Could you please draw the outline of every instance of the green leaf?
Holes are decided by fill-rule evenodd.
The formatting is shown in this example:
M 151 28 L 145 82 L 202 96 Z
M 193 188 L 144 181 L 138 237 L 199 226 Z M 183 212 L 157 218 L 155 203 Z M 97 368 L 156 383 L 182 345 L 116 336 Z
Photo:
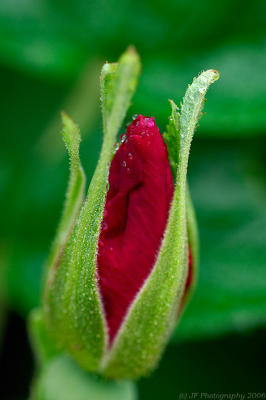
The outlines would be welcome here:
M 102 148 L 97 167 L 89 187 L 85 203 L 76 222 L 74 229 L 67 243 L 52 281 L 47 285 L 45 307 L 48 325 L 59 345 L 66 349 L 85 369 L 97 370 L 100 359 L 106 347 L 106 329 L 96 276 L 96 264 L 97 246 L 100 227 L 105 200 L 110 162 L 117 135 L 129 106 L 131 98 L 135 90 L 140 69 L 140 63 L 138 55 L 133 49 L 129 49 L 120 58 L 117 67 L 105 65 L 101 79 L 101 85 L 104 122 L 104 136 Z M 105 88 L 111 85 L 115 89 L 109 93 Z
M 71 359 L 64 355 L 60 355 L 46 363 L 37 377 L 31 396 L 31 400 L 104 400 L 137 400 L 137 392 L 136 388 L 132 382 L 123 381 L 117 382 L 104 380 L 96 376 L 90 374 L 79 368 L 79 366 Z
M 119 331 L 112 347 L 103 362 L 102 369 L 107 376 L 116 377 L 122 376 L 130 378 L 136 378 L 147 373 L 157 362 L 165 346 L 173 325 L 177 311 L 177 306 L 181 299 L 183 293 L 187 272 L 187 238 L 186 215 L 186 174 L 190 147 L 195 128 L 201 113 L 205 94 L 210 84 L 219 78 L 219 74 L 213 70 L 208 70 L 195 79 L 186 92 L 181 110 L 180 121 L 180 137 L 179 158 L 174 196 L 164 237 L 156 262 L 150 275 L 136 297 Z

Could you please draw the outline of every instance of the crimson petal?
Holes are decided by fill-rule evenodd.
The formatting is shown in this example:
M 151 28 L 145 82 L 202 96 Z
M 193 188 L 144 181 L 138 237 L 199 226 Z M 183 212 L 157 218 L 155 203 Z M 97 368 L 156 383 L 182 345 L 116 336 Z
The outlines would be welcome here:
M 128 127 L 126 133 L 122 138 L 120 146 L 115 154 L 110 167 L 109 178 L 109 189 L 107 195 L 98 246 L 98 269 L 99 285 L 109 331 L 109 344 L 112 342 L 130 305 L 151 271 L 155 261 L 165 229 L 174 188 L 166 147 L 153 118 L 149 118 L 139 115 Z

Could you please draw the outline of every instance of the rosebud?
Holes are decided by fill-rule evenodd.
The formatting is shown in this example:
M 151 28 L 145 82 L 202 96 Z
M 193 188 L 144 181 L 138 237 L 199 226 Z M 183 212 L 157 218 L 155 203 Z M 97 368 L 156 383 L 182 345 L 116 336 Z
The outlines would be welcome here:
M 176 323 L 194 285 L 197 260 L 197 237 L 195 220 L 186 182 L 188 158 L 193 133 L 200 116 L 205 94 L 210 84 L 219 78 L 217 71 L 210 70 L 203 73 L 188 87 L 180 112 L 172 101 L 172 111 L 167 129 L 163 139 L 153 119 L 140 115 L 128 126 L 114 154 L 117 133 L 121 126 L 135 88 L 140 68 L 139 59 L 134 50 L 130 49 L 121 58 L 118 64 L 105 64 L 101 76 L 102 103 L 104 136 L 100 158 L 85 199 L 83 194 L 84 177 L 78 154 L 80 138 L 77 128 L 67 116 L 63 116 L 64 128 L 64 138 L 70 155 L 71 167 L 70 181 L 64 211 L 48 265 L 43 304 L 46 328 L 58 347 L 68 352 L 85 369 L 113 378 L 137 378 L 148 373 L 156 364 Z

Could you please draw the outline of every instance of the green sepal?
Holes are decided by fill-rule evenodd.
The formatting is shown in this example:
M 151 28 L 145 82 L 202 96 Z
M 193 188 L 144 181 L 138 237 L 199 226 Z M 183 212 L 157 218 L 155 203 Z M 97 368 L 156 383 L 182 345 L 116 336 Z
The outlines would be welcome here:
M 102 373 L 113 378 L 126 378 L 135 379 L 148 373 L 157 363 L 175 324 L 178 308 L 183 295 L 187 274 L 188 244 L 186 208 L 186 181 L 188 160 L 191 143 L 196 126 L 200 116 L 206 92 L 210 84 L 219 78 L 218 71 L 208 70 L 195 79 L 187 89 L 181 109 L 180 118 L 180 143 L 175 143 L 178 147 L 178 163 L 174 196 L 170 211 L 168 223 L 157 260 L 150 275 L 133 302 L 112 346 L 111 350 L 106 354 L 101 366 Z
M 171 113 L 169 117 L 169 122 L 167 126 L 167 131 L 163 135 L 167 148 L 168 156 L 174 181 L 176 180 L 176 175 L 178 166 L 178 162 L 180 149 L 180 115 L 179 110 L 175 103 L 171 100 L 169 100 L 171 107 Z
M 45 269 L 45 277 L 44 282 L 46 282 L 47 277 L 52 278 L 52 274 L 58 263 L 68 236 L 73 228 L 75 220 L 80 210 L 82 203 L 84 200 L 84 195 L 86 179 L 79 157 L 79 148 L 81 140 L 80 132 L 78 127 L 70 118 L 66 113 L 62 112 L 62 124 L 63 122 L 62 136 L 68 152 L 70 161 L 70 174 L 66 196 L 62 214 L 57 230 L 56 234 Z
M 93 371 L 98 371 L 100 362 L 106 350 L 107 338 L 104 314 L 99 293 L 96 274 L 96 260 L 98 239 L 106 194 L 109 169 L 113 150 L 118 132 L 122 124 L 136 86 L 140 70 L 140 60 L 134 49 L 130 48 L 121 57 L 117 64 L 104 64 L 101 76 L 101 89 L 104 135 L 101 153 L 95 172 L 89 187 L 85 202 L 75 223 L 74 229 L 69 236 L 57 266 L 46 286 L 44 305 L 46 326 L 54 338 L 58 346 L 70 353 L 83 368 Z
M 32 311 L 29 318 L 28 325 L 29 334 L 33 350 L 36 357 L 38 367 L 32 384 L 30 400 L 68 400 L 76 399 L 79 400 L 103 400 L 107 398 L 109 400 L 113 399 L 118 400 L 137 400 L 137 391 L 136 387 L 132 382 L 124 381 L 116 382 L 104 379 L 86 372 L 79 367 L 74 360 L 72 360 L 65 354 L 56 350 L 52 339 L 46 329 L 43 319 L 43 315 L 40 308 Z
M 41 308 L 36 309 L 32 310 L 29 316 L 28 323 L 28 330 L 31 343 L 37 363 L 39 367 L 43 365 L 48 361 L 60 353 L 55 346 L 53 339 L 49 334 L 46 328 L 43 317 L 43 313 Z
M 187 183 L 186 196 L 186 212 L 187 224 L 188 242 L 192 258 L 192 282 L 184 297 L 181 309 L 179 313 L 179 318 L 190 298 L 195 286 L 197 278 L 197 273 L 199 262 L 199 254 L 198 231 L 194 208 L 190 194 L 188 185 Z M 169 123 L 167 127 L 167 132 L 165 132 L 163 136 L 167 147 L 169 160 L 173 177 L 176 181 L 176 176 L 178 164 L 181 138 L 180 125 L 180 111 L 174 102 L 170 99 L 171 113 L 169 117 Z M 197 120 L 201 117 L 202 113 L 200 113 Z

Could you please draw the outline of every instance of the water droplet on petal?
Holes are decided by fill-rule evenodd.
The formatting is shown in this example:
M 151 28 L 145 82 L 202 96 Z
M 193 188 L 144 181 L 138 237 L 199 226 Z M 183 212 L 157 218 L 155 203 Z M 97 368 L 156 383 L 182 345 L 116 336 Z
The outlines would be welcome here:
M 102 225 L 102 229 L 105 231 L 109 230 L 108 229 L 108 224 L 104 221 Z
M 114 155 L 119 148 L 119 143 L 116 143 L 115 147 L 114 148 L 113 153 Z
M 154 126 L 155 124 L 152 118 L 147 118 L 145 119 L 146 125 L 149 129 L 150 128 Z

